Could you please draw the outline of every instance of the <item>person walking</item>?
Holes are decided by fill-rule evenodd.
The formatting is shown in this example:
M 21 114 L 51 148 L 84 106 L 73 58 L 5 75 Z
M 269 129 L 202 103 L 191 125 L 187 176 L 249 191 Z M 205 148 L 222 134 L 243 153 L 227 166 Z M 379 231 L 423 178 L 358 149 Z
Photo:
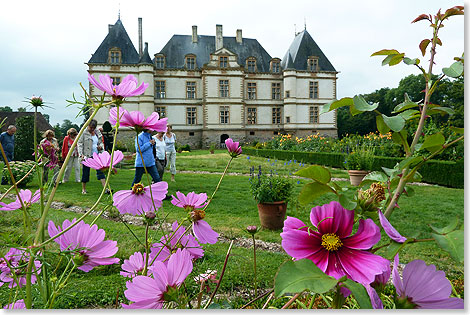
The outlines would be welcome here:
M 43 183 L 46 183 L 48 181 L 50 165 L 51 163 L 54 164 L 52 168 L 53 170 L 53 180 L 54 184 L 57 179 L 59 172 L 60 168 L 58 162 L 58 153 L 60 149 L 58 141 L 55 137 L 55 132 L 52 130 L 48 130 L 43 133 L 43 138 L 40 142 L 40 147 L 45 151 L 44 154 L 48 157 L 50 161 L 44 167 L 43 179 Z M 46 144 L 46 141 L 48 141 L 50 145 L 49 148 Z
M 155 163 L 155 159 L 153 153 L 153 148 L 155 145 L 155 141 L 151 135 L 151 130 L 144 129 L 135 139 L 136 156 L 135 165 L 135 176 L 131 188 L 135 184 L 141 182 L 142 177 L 146 170 L 150 174 L 152 178 L 154 183 L 161 181 Z
M 8 162 L 12 161 L 14 158 L 14 154 L 15 138 L 14 136 L 16 132 L 16 127 L 13 125 L 9 125 L 6 131 L 0 134 L 0 142 L 2 146 L 6 156 Z M 2 176 L 1 183 L 3 185 L 9 184 L 7 178 Z M 2 154 L 0 154 L 0 160 L 5 162 Z
M 164 135 L 164 139 L 166 146 L 167 166 L 170 165 L 171 181 L 173 182 L 175 181 L 176 167 L 175 165 L 176 161 L 176 150 L 175 145 L 176 141 L 176 137 L 174 133 L 172 133 L 172 127 L 171 125 L 167 125 L 167 131 Z
M 165 170 L 166 164 L 166 146 L 165 142 L 163 138 L 164 132 L 157 132 L 157 134 L 152 137 L 155 141 L 154 152 L 155 162 L 160 179 L 163 180 L 164 168 Z
M 82 135 L 78 140 L 77 144 L 79 157 L 82 162 L 87 158 L 91 158 L 93 155 L 93 153 L 99 153 L 103 151 L 103 145 L 102 136 L 99 130 L 96 129 L 97 125 L 97 121 L 93 119 L 88 126 L 84 131 Z M 82 194 L 87 194 L 86 183 L 89 182 L 90 170 L 89 166 L 82 165 L 82 176 L 81 180 L 82 184 Z M 97 179 L 101 181 L 103 188 L 105 185 L 105 176 L 101 170 L 96 170 Z M 105 193 L 109 194 L 110 193 L 109 189 L 106 189 Z
M 75 170 L 75 181 L 80 183 L 80 161 L 78 151 L 78 144 L 74 149 L 74 150 L 70 157 L 67 166 L 66 164 L 65 174 L 62 183 L 64 183 L 68 181 L 73 167 Z M 71 128 L 67 131 L 67 135 L 64 139 L 62 147 L 62 158 L 64 161 L 70 149 L 78 134 L 77 130 L 75 128 Z

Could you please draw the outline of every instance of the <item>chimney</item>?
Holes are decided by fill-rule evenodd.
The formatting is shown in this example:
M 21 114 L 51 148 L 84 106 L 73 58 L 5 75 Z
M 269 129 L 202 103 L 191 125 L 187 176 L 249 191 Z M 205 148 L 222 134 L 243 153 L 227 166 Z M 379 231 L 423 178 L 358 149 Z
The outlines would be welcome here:
M 143 50 L 148 52 L 148 42 L 145 42 L 144 47 L 146 48 Z
M 110 32 L 113 26 L 112 24 L 108 24 L 108 32 Z
M 138 20 L 138 28 L 139 44 L 139 56 L 142 56 L 143 49 L 142 48 L 142 18 L 139 17 Z
M 192 27 L 192 41 L 193 43 L 197 43 L 198 42 L 197 33 L 197 27 L 198 26 L 194 25 Z
M 217 24 L 216 26 L 216 30 L 215 49 L 216 51 L 222 48 L 223 46 L 223 38 L 222 25 Z
M 241 29 L 237 29 L 236 34 L 236 42 L 240 44 L 242 43 L 242 31 Z

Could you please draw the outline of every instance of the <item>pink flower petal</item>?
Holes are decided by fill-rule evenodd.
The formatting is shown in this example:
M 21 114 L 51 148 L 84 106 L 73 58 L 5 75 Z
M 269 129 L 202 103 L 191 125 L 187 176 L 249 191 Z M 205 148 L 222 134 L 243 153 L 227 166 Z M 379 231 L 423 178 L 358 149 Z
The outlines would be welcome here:
M 381 237 L 380 230 L 378 226 L 374 223 L 372 219 L 368 218 L 370 219 L 364 220 L 360 219 L 359 224 L 358 231 L 352 236 L 342 239 L 343 245 L 350 248 L 355 249 L 360 249 L 367 250 L 371 248 L 377 243 L 378 243 Z
M 369 284 L 374 281 L 375 275 L 383 273 L 387 269 L 389 262 L 388 260 L 382 257 L 366 251 L 356 250 L 343 247 L 337 252 L 337 256 L 342 267 L 351 279 L 364 285 Z
M 385 216 L 380 209 L 378 210 L 379 218 L 380 222 L 384 230 L 389 237 L 396 242 L 400 243 L 404 243 L 407 239 L 406 237 L 401 236 L 399 232 L 393 227 Z
M 333 201 L 328 204 L 323 205 L 312 208 L 310 216 L 310 219 L 313 225 L 316 226 L 321 234 L 332 233 L 336 234 L 339 238 L 345 238 L 351 234 L 354 221 L 354 211 L 347 210 L 342 207 L 339 202 Z
M 219 234 L 213 230 L 207 222 L 203 220 L 198 220 L 197 222 L 193 222 L 193 231 L 196 237 L 200 243 L 205 244 L 205 243 L 214 244 L 217 242 L 218 236 Z

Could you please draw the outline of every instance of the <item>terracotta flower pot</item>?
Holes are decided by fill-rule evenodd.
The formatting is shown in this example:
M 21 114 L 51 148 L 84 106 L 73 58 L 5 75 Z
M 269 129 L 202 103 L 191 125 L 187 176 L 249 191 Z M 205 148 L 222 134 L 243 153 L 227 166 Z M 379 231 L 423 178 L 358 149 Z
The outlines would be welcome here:
M 355 186 L 359 186 L 363 179 L 369 172 L 370 171 L 358 170 L 348 170 L 348 171 L 350 177 L 350 181 L 351 185 Z
M 259 216 L 260 222 L 262 226 L 268 229 L 275 230 L 283 229 L 285 217 L 286 215 L 287 203 L 283 201 L 277 201 L 279 202 L 265 203 L 258 203 Z

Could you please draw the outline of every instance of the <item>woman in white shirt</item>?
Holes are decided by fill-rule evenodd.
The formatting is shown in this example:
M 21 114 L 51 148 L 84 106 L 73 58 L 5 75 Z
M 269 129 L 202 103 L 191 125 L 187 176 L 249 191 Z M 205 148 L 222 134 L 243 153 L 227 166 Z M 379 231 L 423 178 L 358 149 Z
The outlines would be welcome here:
M 155 141 L 155 147 L 154 145 L 155 150 L 154 153 L 157 170 L 161 180 L 163 180 L 163 177 L 164 169 L 166 165 L 166 144 L 164 138 L 163 139 L 164 132 L 158 132 L 157 134 L 152 137 Z
M 175 164 L 176 160 L 176 151 L 175 147 L 176 137 L 174 133 L 172 133 L 172 126 L 168 124 L 167 127 L 167 132 L 163 135 L 166 146 L 167 165 L 170 164 L 171 181 L 175 181 L 176 168 Z

